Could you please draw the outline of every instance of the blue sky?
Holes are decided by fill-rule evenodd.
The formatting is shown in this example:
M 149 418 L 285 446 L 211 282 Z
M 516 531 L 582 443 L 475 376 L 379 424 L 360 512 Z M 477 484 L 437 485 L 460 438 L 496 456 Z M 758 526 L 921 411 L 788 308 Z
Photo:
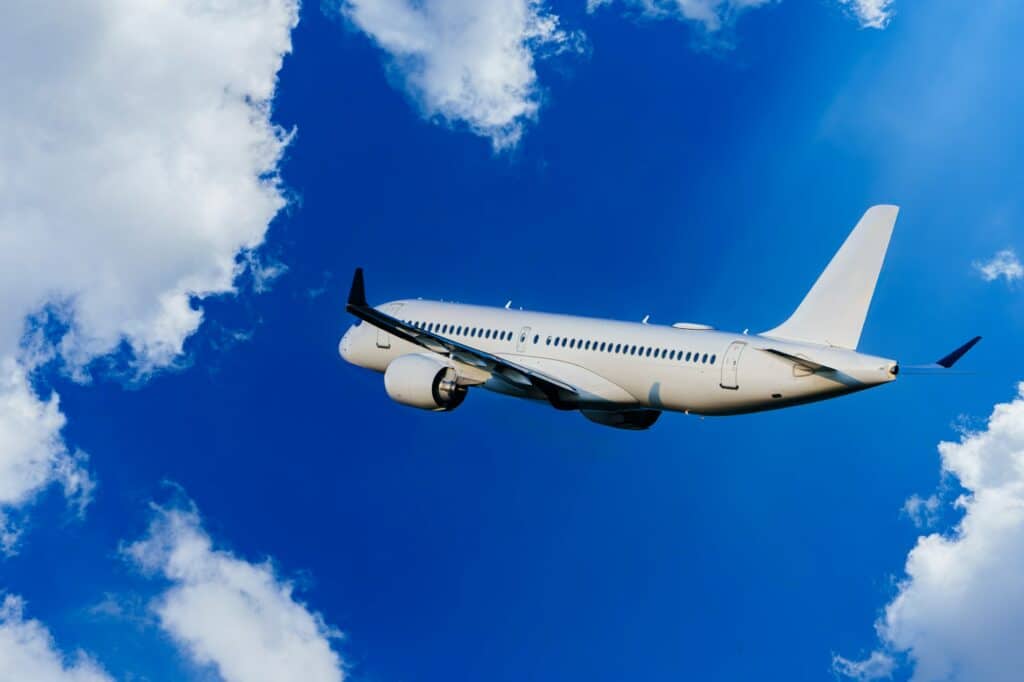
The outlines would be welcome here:
M 1024 10 L 1012 3 L 894 3 L 884 29 L 862 27 L 853 3 L 785 1 L 727 14 L 717 32 L 671 11 L 656 17 L 625 1 L 588 10 L 583 2 L 524 5 L 557 19 L 563 38 L 533 44 L 532 114 L 515 119 L 516 140 L 431 106 L 431 50 L 395 57 L 365 4 L 304 4 L 291 31 L 286 13 L 266 58 L 252 61 L 274 85 L 252 84 L 251 98 L 265 101 L 278 132 L 256 126 L 245 163 L 218 172 L 280 177 L 279 185 L 225 184 L 215 197 L 194 195 L 213 224 L 245 218 L 217 248 L 250 269 L 190 264 L 209 244 L 175 250 L 173 221 L 140 239 L 153 253 L 116 272 L 121 289 L 103 290 L 89 278 L 58 280 L 10 305 L 15 321 L 51 305 L 50 326 L 13 349 L 40 404 L 59 394 L 57 461 L 75 462 L 96 486 L 84 499 L 55 466 L 27 493 L 0 506 L 20 527 L 16 547 L 0 564 L 0 588 L 19 599 L 22 616 L 0 618 L 10 628 L 35 620 L 73 673 L 76 650 L 116 680 L 261 679 L 185 623 L 197 604 L 251 568 L 259 586 L 240 601 L 281 616 L 316 661 L 357 681 L 836 679 L 845 670 L 868 680 L 870 654 L 895 679 L 1007 679 L 1022 655 L 1009 643 L 978 654 L 986 617 L 1012 630 L 1021 591 L 1010 583 L 1005 602 L 984 591 L 993 576 L 1014 576 L 1024 561 L 1021 520 L 982 503 L 1022 489 L 1008 471 L 1024 450 L 1014 421 L 985 423 L 995 404 L 1014 400 L 1019 367 L 1020 272 L 986 281 L 977 265 L 1021 244 L 1019 32 Z M 667 415 L 648 433 L 602 429 L 574 415 L 476 392 L 451 414 L 420 413 L 389 402 L 380 376 L 342 363 L 335 344 L 350 322 L 342 307 L 353 267 L 364 266 L 371 302 L 417 296 L 636 320 L 699 322 L 736 330 L 770 328 L 790 313 L 866 207 L 886 201 L 903 207 L 860 348 L 909 363 L 932 361 L 977 333 L 986 339 L 964 362 L 968 375 L 906 378 L 874 391 L 776 413 L 720 419 Z M 90 209 L 54 191 L 59 216 L 40 208 L 44 227 L 80 214 L 82 231 L 120 215 L 92 258 L 106 266 L 146 219 L 144 192 Z M 105 325 L 124 298 L 167 300 L 139 273 L 175 260 L 204 273 L 201 286 L 180 285 L 202 320 L 175 308 L 146 332 L 134 312 Z M 993 566 L 950 576 L 948 593 L 928 590 L 925 537 L 947 542 L 956 566 Z M 243 83 L 246 65 L 200 40 L 199 58 L 221 58 L 226 83 Z M 196 154 L 221 155 L 230 136 L 215 117 Z M 178 562 L 183 538 L 210 538 L 215 548 Z M 935 500 L 932 517 L 915 519 L 903 507 L 910 496 Z M 16 241 L 24 214 L 10 208 L 0 223 Z M 171 184 L 173 205 L 190 202 L 191 184 Z M 944 595 L 950 624 L 924 615 Z M 998 483 L 975 468 L 1002 461 Z M 197 119 L 175 114 L 166 125 L 197 126 Z M 451 2 L 450 17 L 483 11 Z

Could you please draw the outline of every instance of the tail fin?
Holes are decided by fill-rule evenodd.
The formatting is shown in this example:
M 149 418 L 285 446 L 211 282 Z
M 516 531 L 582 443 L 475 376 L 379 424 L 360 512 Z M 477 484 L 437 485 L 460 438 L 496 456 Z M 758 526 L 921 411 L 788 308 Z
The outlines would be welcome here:
M 868 209 L 796 310 L 783 324 L 762 334 L 769 337 L 856 349 L 898 213 L 898 206 L 878 205 Z

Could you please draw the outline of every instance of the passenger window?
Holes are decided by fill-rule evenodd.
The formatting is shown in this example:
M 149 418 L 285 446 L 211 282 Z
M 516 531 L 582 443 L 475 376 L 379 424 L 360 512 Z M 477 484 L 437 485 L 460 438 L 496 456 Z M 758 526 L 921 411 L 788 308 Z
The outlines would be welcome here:
M 546 345 L 549 346 L 550 346 L 552 341 L 552 337 L 550 336 L 549 335 L 546 339 Z
M 674 360 L 675 358 L 676 353 L 675 350 L 671 350 L 669 354 L 669 360 Z
M 702 358 L 702 363 L 704 363 L 706 364 L 708 360 L 708 354 L 705 353 Z
M 569 340 L 569 347 L 570 349 L 575 348 L 576 341 L 574 338 Z
M 686 352 L 685 361 L 690 361 L 691 357 L 691 352 Z
M 563 347 L 565 347 L 568 341 L 568 339 L 564 337 L 561 340 L 561 344 L 559 344 Z
M 710 358 L 710 364 L 714 365 L 715 364 L 716 356 L 717 355 L 712 354 Z
M 533 340 L 533 344 L 536 345 L 539 341 L 539 335 L 535 335 Z

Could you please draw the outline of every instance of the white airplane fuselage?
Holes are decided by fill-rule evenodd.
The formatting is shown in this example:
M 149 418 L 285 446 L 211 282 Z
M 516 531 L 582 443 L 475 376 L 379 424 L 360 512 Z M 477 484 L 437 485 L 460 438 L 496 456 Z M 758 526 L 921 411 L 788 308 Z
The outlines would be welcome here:
M 555 376 L 575 386 L 577 393 L 566 397 L 567 407 L 605 411 L 647 409 L 709 415 L 732 415 L 780 408 L 831 398 L 893 381 L 898 373 L 897 361 L 836 347 L 792 341 L 774 337 L 722 332 L 696 325 L 667 326 L 424 300 L 399 300 L 375 307 L 395 318 L 543 374 Z M 399 357 L 417 353 L 438 362 L 438 357 L 421 347 L 367 323 L 352 325 L 339 342 L 339 353 L 347 362 L 383 373 Z M 480 376 L 472 385 L 515 397 L 544 400 L 545 395 L 532 386 L 515 384 L 483 373 L 451 357 L 446 362 L 464 377 Z M 807 366 L 794 359 L 807 358 Z

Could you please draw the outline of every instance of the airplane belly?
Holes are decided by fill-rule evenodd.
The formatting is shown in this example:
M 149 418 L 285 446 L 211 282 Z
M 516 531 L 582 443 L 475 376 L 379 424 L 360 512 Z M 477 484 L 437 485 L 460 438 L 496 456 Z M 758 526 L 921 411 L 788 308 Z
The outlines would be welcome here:
M 576 364 L 553 359 L 530 356 L 509 355 L 503 356 L 526 368 L 545 373 L 573 386 L 580 392 L 576 401 L 583 404 L 610 403 L 618 405 L 635 405 L 639 402 L 636 396 L 618 384 L 591 370 Z

